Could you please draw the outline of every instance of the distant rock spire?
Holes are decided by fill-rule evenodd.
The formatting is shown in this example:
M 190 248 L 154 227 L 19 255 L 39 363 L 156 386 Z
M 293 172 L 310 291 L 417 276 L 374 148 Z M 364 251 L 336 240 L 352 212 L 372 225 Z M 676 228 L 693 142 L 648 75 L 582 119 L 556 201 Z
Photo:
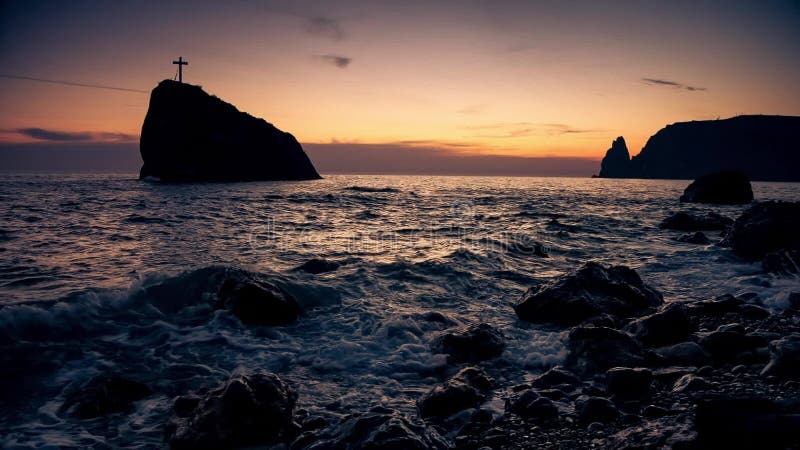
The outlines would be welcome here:
M 625 178 L 629 176 L 630 155 L 623 136 L 619 136 L 612 144 L 611 148 L 607 150 L 606 154 L 601 163 L 601 170 L 598 177 L 611 178 Z

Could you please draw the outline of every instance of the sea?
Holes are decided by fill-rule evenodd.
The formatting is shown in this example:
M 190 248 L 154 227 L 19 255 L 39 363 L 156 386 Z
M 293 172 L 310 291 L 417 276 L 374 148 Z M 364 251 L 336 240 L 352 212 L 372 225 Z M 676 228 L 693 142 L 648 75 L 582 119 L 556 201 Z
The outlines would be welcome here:
M 443 330 L 486 322 L 502 331 L 508 345 L 501 357 L 482 365 L 504 387 L 524 382 L 565 359 L 564 331 L 518 321 L 511 306 L 528 290 L 591 261 L 631 266 L 669 301 L 712 298 L 724 294 L 756 293 L 771 309 L 785 308 L 788 293 L 800 290 L 799 278 L 764 274 L 759 264 L 742 260 L 725 247 L 677 242 L 680 232 L 660 229 L 657 224 L 673 211 L 716 212 L 735 219 L 746 207 L 682 204 L 677 200 L 688 181 L 564 178 L 329 175 L 315 181 L 187 184 L 162 184 L 137 180 L 135 174 L 17 174 L 0 176 L 0 448 L 164 448 L 163 431 L 175 397 L 220 384 L 235 372 L 262 368 L 276 373 L 300 393 L 297 408 L 333 419 L 381 405 L 414 416 L 417 398 L 438 383 L 447 365 L 445 356 L 430 352 L 429 341 Z M 213 310 L 210 292 L 190 302 L 148 298 L 143 288 L 165 283 L 188 293 L 197 281 L 197 270 L 209 266 L 237 267 L 255 273 L 293 293 L 306 313 L 292 325 L 275 327 L 245 325 L 225 310 Z M 64 400 L 94 376 L 112 373 L 146 383 L 155 392 L 127 412 L 84 421 L 63 413 Z M 756 200 L 800 200 L 800 183 L 752 183 Z M 340 263 L 338 270 L 315 275 L 293 269 L 314 257 Z M 503 412 L 502 391 L 486 407 Z M 713 243 L 720 239 L 719 232 L 707 232 Z

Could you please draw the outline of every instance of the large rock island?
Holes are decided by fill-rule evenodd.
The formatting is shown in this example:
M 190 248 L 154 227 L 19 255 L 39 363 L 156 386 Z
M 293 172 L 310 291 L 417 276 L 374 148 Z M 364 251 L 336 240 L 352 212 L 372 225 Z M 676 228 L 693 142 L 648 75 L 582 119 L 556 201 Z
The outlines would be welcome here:
M 752 180 L 775 181 L 800 181 L 800 133 L 800 117 L 788 116 L 748 115 L 719 120 L 681 122 L 666 126 L 653 135 L 639 154 L 628 160 L 621 147 L 618 138 L 603 160 L 599 176 L 609 178 L 694 179 L 706 174 L 726 170 L 739 170 Z
M 143 124 L 140 142 L 140 151 L 144 163 L 140 171 L 140 178 L 153 178 L 165 181 L 245 181 L 268 180 L 304 180 L 321 178 L 298 142 L 291 134 L 282 131 L 264 120 L 239 111 L 236 107 L 204 92 L 201 87 L 165 79 L 152 91 L 148 111 Z

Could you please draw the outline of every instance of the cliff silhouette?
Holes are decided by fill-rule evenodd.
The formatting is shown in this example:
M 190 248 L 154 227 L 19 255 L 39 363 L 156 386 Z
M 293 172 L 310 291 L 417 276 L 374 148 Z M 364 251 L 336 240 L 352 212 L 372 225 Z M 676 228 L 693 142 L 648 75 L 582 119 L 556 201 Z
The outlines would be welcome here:
M 144 163 L 140 171 L 140 178 L 156 178 L 163 181 L 245 181 L 268 180 L 304 180 L 321 178 L 298 142 L 290 133 L 284 132 L 264 120 L 239 111 L 236 107 L 204 92 L 201 87 L 164 79 L 151 93 L 149 108 L 144 121 L 140 141 L 140 152 Z
M 739 170 L 752 180 L 773 181 L 800 181 L 800 117 L 790 116 L 748 115 L 719 120 L 681 122 L 666 126 L 653 135 L 639 154 L 628 160 L 622 156 L 622 149 L 616 149 L 618 138 L 601 163 L 600 177 L 621 178 L 693 179 L 709 173 L 727 170 Z

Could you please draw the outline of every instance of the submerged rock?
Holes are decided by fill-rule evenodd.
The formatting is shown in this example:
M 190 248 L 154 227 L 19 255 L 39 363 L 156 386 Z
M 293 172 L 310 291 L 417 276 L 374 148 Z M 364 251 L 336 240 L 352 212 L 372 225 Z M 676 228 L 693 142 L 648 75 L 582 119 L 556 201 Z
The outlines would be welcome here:
M 304 180 L 321 178 L 295 138 L 263 120 L 237 110 L 234 106 L 204 92 L 201 87 L 164 79 L 151 93 L 149 108 L 142 127 L 140 149 L 144 163 L 140 171 L 140 178 L 153 177 L 163 181 L 240 181 L 263 180 Z
M 695 215 L 685 212 L 678 212 L 669 216 L 662 221 L 659 226 L 660 228 L 681 231 L 704 231 L 723 230 L 734 224 L 733 220 L 714 212 L 709 212 L 704 215 Z
M 422 397 L 417 403 L 421 417 L 433 417 L 446 418 L 459 411 L 477 406 L 486 400 L 487 395 L 493 387 L 493 380 L 486 375 L 481 369 L 473 367 L 466 367 L 444 383 L 436 386 Z
M 340 263 L 323 259 L 314 258 L 310 260 L 293 269 L 293 270 L 305 272 L 310 273 L 315 275 L 318 274 L 330 272 L 337 270 L 340 266 Z
M 567 344 L 569 352 L 564 364 L 566 368 L 584 377 L 605 371 L 614 367 L 640 367 L 649 365 L 651 357 L 633 337 L 621 331 L 603 327 L 576 327 L 570 332 Z
M 352 449 L 375 450 L 445 450 L 451 448 L 451 444 L 433 428 L 384 407 L 374 407 L 365 413 L 348 416 L 340 423 L 322 433 L 317 441 L 305 447 L 308 450 L 347 450 Z
M 245 324 L 258 325 L 285 325 L 295 320 L 301 315 L 302 311 L 299 305 L 293 296 L 274 285 L 265 281 L 249 277 L 228 277 L 221 285 L 218 296 L 218 306 L 229 310 Z
M 743 213 L 735 222 L 727 238 L 734 252 L 741 257 L 754 260 L 763 258 L 766 254 L 784 249 L 800 248 L 800 202 L 767 201 L 754 204 Z
M 202 395 L 176 398 L 172 417 L 165 429 L 165 439 L 173 449 L 224 448 L 273 444 L 293 439 L 298 427 L 292 420 L 293 411 L 298 395 L 275 374 L 261 370 L 255 372 L 233 376 L 222 385 Z
M 751 185 L 748 178 L 744 173 L 737 171 L 721 171 L 699 177 L 688 186 L 680 198 L 681 202 L 705 203 L 720 204 L 745 204 L 750 202 L 754 199 Z
M 687 243 L 701 245 L 707 245 L 711 243 L 708 237 L 701 231 L 696 232 L 682 235 L 676 238 L 677 241 Z
M 574 326 L 589 318 L 603 314 L 624 317 L 636 316 L 646 313 L 663 302 L 661 294 L 653 288 L 645 284 L 634 270 L 624 266 L 607 267 L 594 262 L 589 262 L 573 273 L 562 276 L 553 281 L 538 287 L 529 289 L 514 307 L 516 314 L 520 319 L 535 323 L 552 323 L 564 326 Z
M 436 336 L 431 343 L 432 352 L 448 355 L 448 361 L 452 363 L 468 362 L 473 363 L 494 358 L 501 355 L 505 347 L 505 343 L 502 335 L 499 330 L 486 323 L 482 323 L 468 328 L 455 331 L 447 331 Z
M 151 391 L 145 384 L 114 375 L 101 375 L 93 378 L 79 390 L 67 396 L 65 401 L 61 408 L 68 414 L 83 419 L 89 419 L 109 414 L 129 411 L 134 402 L 150 395 Z

